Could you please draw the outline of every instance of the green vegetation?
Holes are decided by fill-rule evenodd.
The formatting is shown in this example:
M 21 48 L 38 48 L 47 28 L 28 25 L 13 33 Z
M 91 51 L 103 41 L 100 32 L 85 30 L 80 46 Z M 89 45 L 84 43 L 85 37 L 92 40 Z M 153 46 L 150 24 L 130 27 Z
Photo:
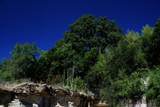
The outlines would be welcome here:
M 158 106 L 160 106 L 160 68 L 158 67 L 156 68 L 155 69 L 155 70 L 149 72 L 150 75 L 149 76 L 148 84 L 147 87 L 148 87 L 146 91 L 146 94 L 145 94 L 147 98 L 147 101 L 149 101 L 157 105 Z
M 35 43 L 31 44 L 27 43 L 23 44 L 16 44 L 13 50 L 11 50 L 11 58 L 8 59 L 4 58 L 0 64 L 0 74 L 1 80 L 6 81 L 14 81 L 19 80 L 25 78 L 29 78 L 31 81 L 36 82 L 51 84 L 51 85 L 60 84 L 65 88 L 71 88 L 77 90 L 92 91 L 99 95 L 102 99 L 107 101 L 112 107 L 123 106 L 129 102 L 135 103 L 143 97 L 143 95 L 146 95 L 147 101 L 155 104 L 160 107 L 160 67 L 159 69 L 160 61 L 160 20 L 156 23 L 154 28 L 152 28 L 148 25 L 145 26 L 142 31 L 141 37 L 139 33 L 129 30 L 127 34 L 123 34 L 121 27 L 117 26 L 115 21 L 109 20 L 105 17 L 101 17 L 97 18 L 91 15 L 84 15 L 77 20 L 73 24 L 69 25 L 70 30 L 64 33 L 64 38 L 58 41 L 54 47 L 47 51 L 43 51 L 36 46 Z M 143 84 L 147 81 L 147 85 Z

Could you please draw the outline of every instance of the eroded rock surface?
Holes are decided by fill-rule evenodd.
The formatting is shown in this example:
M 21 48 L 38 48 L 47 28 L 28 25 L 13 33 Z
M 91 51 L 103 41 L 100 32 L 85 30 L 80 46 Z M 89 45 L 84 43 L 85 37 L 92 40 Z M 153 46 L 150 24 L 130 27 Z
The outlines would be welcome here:
M 91 97 L 84 93 L 79 93 L 75 91 L 72 91 L 60 88 L 52 88 L 52 87 L 45 84 L 41 85 L 42 84 L 28 83 L 24 83 L 15 86 L 11 88 L 4 88 L 0 87 L 0 106 L 9 107 L 86 107 L 91 106 L 87 104 L 91 101 Z
M 10 102 L 13 98 L 14 97 L 13 94 L 12 90 L 7 88 L 1 87 L 0 88 L 0 107 L 6 106 L 9 104 L 7 103 L 11 103 Z

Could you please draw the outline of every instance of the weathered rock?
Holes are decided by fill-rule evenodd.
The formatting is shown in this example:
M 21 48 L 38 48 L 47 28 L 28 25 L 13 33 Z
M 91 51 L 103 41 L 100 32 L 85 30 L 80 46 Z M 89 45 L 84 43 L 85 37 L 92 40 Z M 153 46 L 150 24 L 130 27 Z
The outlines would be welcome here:
M 10 103 L 13 99 L 13 94 L 12 90 L 11 90 L 7 88 L 0 87 L 0 105 L 3 106 L 7 106 L 9 102 Z
M 19 99 L 15 99 L 9 103 L 8 106 L 9 107 L 24 107 L 26 106 L 22 104 Z
M 52 87 L 45 84 L 42 85 L 33 83 L 24 83 L 15 86 L 11 88 L 4 88 L 0 87 L 0 105 L 2 105 L 6 107 L 8 106 L 9 107 L 88 107 L 88 101 L 89 103 L 92 99 L 88 95 L 84 93 L 80 93 L 73 91 L 68 90 L 61 88 L 56 88 L 58 89 L 52 88 Z

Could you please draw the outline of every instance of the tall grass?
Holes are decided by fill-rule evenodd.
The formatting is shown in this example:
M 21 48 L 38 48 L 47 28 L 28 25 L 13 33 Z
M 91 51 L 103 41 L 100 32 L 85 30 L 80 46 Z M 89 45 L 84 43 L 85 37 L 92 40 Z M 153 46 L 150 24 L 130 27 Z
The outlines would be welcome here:
M 18 84 L 26 82 L 30 82 L 32 81 L 28 78 L 20 79 L 18 80 L 6 81 L 2 78 L 0 78 L 0 86 L 3 87 L 12 87 Z

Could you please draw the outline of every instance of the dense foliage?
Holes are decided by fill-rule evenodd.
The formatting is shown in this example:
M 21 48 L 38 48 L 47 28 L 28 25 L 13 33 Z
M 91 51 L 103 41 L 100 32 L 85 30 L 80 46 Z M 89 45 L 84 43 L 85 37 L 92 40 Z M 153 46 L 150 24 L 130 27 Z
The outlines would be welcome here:
M 16 44 L 13 50 L 11 50 L 11 58 L 7 59 L 5 58 L 1 60 L 0 67 L 0 75 L 1 79 L 8 81 L 13 81 L 19 79 L 25 78 L 29 78 L 35 82 L 43 82 L 49 84 L 59 84 L 65 87 L 70 88 L 78 89 L 87 91 L 88 90 L 92 91 L 100 96 L 104 100 L 108 102 L 112 106 L 124 106 L 131 101 L 134 105 L 138 100 L 142 99 L 143 95 L 146 95 L 148 102 L 160 105 L 160 77 L 160 67 L 159 69 L 160 61 L 160 20 L 156 23 L 154 28 L 152 28 L 148 25 L 145 26 L 142 31 L 141 37 L 139 33 L 129 30 L 127 34 L 123 34 L 121 27 L 117 26 L 116 22 L 112 20 L 109 20 L 105 17 L 101 17 L 97 18 L 91 15 L 84 15 L 77 20 L 73 24 L 69 25 L 69 30 L 64 33 L 64 38 L 58 41 L 54 47 L 47 51 L 43 51 L 36 46 L 35 43 L 31 44 L 27 43 L 23 44 Z

